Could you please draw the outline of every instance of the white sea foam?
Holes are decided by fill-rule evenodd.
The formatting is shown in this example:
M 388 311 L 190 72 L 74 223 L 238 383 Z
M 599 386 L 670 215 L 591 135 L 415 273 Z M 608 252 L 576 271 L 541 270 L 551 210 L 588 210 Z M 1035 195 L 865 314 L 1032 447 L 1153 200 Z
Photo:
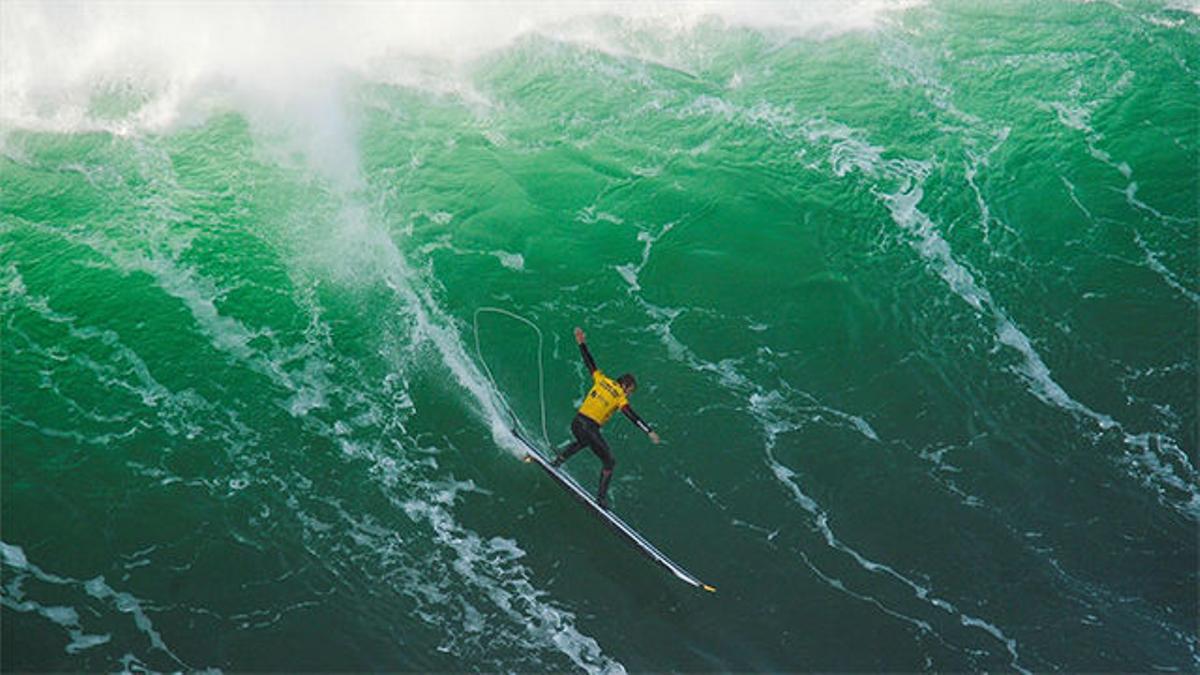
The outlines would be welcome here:
M 900 185 L 892 191 L 874 187 L 875 194 L 888 209 L 894 222 L 909 235 L 911 246 L 952 291 L 982 317 L 992 320 L 996 341 L 1016 352 L 1022 360 L 1014 370 L 1025 381 L 1030 392 L 1045 403 L 1074 413 L 1094 423 L 1102 430 L 1122 427 L 1109 415 L 1094 410 L 1072 397 L 1052 376 L 1051 371 L 1029 338 L 992 297 L 968 266 L 956 259 L 948 242 L 943 238 L 934 221 L 917 207 L 924 196 L 922 185 L 931 170 L 930 162 L 902 159 L 884 159 L 876 147 L 858 138 L 861 134 L 853 129 L 822 118 L 803 123 L 776 119 L 769 124 L 769 131 L 783 135 L 791 140 L 803 138 L 811 142 L 828 144 L 829 162 L 835 175 L 844 176 L 857 170 L 871 180 Z M 1198 474 L 1189 462 L 1177 464 L 1183 475 L 1167 481 L 1172 488 L 1187 486 L 1188 499 L 1183 504 L 1164 497 L 1166 503 L 1194 517 L 1200 517 L 1200 487 L 1196 486 Z M 700 110 L 710 114 L 714 111 L 728 118 L 740 117 L 752 124 L 759 124 L 763 116 L 759 111 L 748 112 L 706 101 Z M 784 117 L 784 111 L 774 110 L 771 117 Z M 1150 476 L 1162 476 L 1160 471 L 1151 471 Z
M 392 459 L 386 493 L 395 510 L 411 519 L 437 545 L 428 551 L 425 546 L 411 547 L 371 514 L 350 513 L 337 498 L 305 495 L 295 501 L 316 502 L 335 514 L 336 522 L 320 519 L 301 509 L 296 512 L 323 549 L 339 548 L 347 537 L 356 547 L 352 562 L 341 556 L 327 560 L 333 571 L 344 564 L 376 566 L 377 583 L 411 599 L 416 605 L 413 614 L 443 635 L 437 650 L 499 670 L 528 668 L 532 663 L 545 664 L 543 650 L 563 655 L 581 671 L 623 673 L 621 664 L 604 655 L 595 639 L 581 633 L 575 626 L 575 615 L 551 602 L 535 584 L 530 570 L 521 563 L 526 553 L 512 537 L 483 537 L 461 524 L 453 513 L 463 495 L 488 493 L 472 481 L 438 476 L 437 467 L 406 455 L 390 458 L 376 442 L 363 442 L 355 459 L 374 461 Z M 254 625 L 269 625 L 290 608 L 266 608 L 237 618 Z M 498 654 L 513 646 L 521 662 Z
M 803 427 L 805 420 L 793 418 L 797 411 L 807 415 L 818 413 L 833 413 L 835 418 L 849 421 L 852 427 L 874 442 L 880 439 L 865 419 L 823 406 L 810 407 L 797 404 L 791 396 L 786 397 L 779 391 L 765 391 L 745 376 L 728 360 L 715 364 L 702 360 L 672 335 L 668 323 L 659 325 L 659 332 L 674 358 L 687 361 L 693 369 L 712 374 L 723 386 L 747 396 L 748 409 L 759 423 L 765 436 L 767 464 L 777 480 L 787 487 L 792 498 L 811 515 L 813 524 L 822 535 L 827 545 L 847 555 L 868 572 L 892 578 L 908 588 L 916 598 L 956 618 L 961 625 L 981 630 L 1003 644 L 1011 659 L 1010 666 L 1022 672 L 1030 672 L 1021 665 L 1017 641 L 997 626 L 979 617 L 965 613 L 949 602 L 937 596 L 933 590 L 885 564 L 870 560 L 840 540 L 831 528 L 829 516 L 816 501 L 801 489 L 796 472 L 781 463 L 774 457 L 773 450 L 778 436 Z M 806 564 L 821 579 L 840 591 L 872 604 L 884 613 L 909 623 L 944 640 L 928 623 L 888 607 L 876 598 L 850 589 L 842 581 L 833 579 L 816 567 L 802 554 Z M 655 317 L 664 317 L 672 314 L 642 301 Z
M 813 523 L 830 547 L 849 555 L 859 566 L 870 572 L 892 577 L 908 587 L 916 597 L 932 606 L 956 617 L 962 625 L 981 629 L 1003 643 L 1012 660 L 1010 666 L 1022 672 L 1029 672 L 1019 664 L 1018 644 L 1015 639 L 1009 637 L 997 626 L 980 618 L 966 614 L 951 603 L 934 595 L 932 590 L 885 564 L 870 560 L 840 540 L 831 528 L 829 516 L 814 499 L 805 493 L 800 486 L 797 473 L 777 460 L 773 451 L 777 436 L 783 432 L 790 431 L 793 427 L 780 419 L 780 400 L 778 396 L 756 396 L 752 409 L 762 428 L 765 438 L 767 463 L 773 475 L 788 488 L 793 499 L 813 517 Z M 840 588 L 864 599 L 871 600 L 886 612 L 910 621 L 914 620 L 880 604 L 875 598 L 855 593 L 839 582 Z M 821 576 L 825 576 L 805 559 L 806 564 Z M 941 640 L 940 635 L 930 629 Z M 921 622 L 927 628 L 929 623 Z
M 146 197 L 133 196 L 143 201 L 145 210 L 155 216 L 136 223 L 141 237 L 129 243 L 108 239 L 102 231 L 68 232 L 48 231 L 90 248 L 105 258 L 121 273 L 141 272 L 150 276 L 164 293 L 179 300 L 189 311 L 197 327 L 210 341 L 213 348 L 243 362 L 291 394 L 284 407 L 299 418 L 327 405 L 328 365 L 311 356 L 328 336 L 308 331 L 305 343 L 298 347 L 285 347 L 268 328 L 250 328 L 236 318 L 222 313 L 217 304 L 225 291 L 217 283 L 183 260 L 196 233 L 177 224 L 184 219 L 176 212 L 166 196 L 182 192 L 176 182 L 170 162 L 162 151 L 147 142 L 136 145 L 143 178 L 158 187 Z M 195 394 L 171 395 L 150 376 L 148 368 L 131 350 L 120 346 L 115 334 L 101 333 L 98 338 L 113 346 L 127 359 L 142 382 L 146 403 L 151 406 L 159 399 L 185 404 L 189 398 L 207 407 Z M 266 353 L 253 345 L 259 341 L 272 347 Z M 89 179 L 107 184 L 109 177 L 93 175 Z M 79 337 L 94 337 L 85 328 Z
M 694 370 L 711 374 L 725 388 L 745 397 L 750 411 L 762 428 L 766 438 L 768 464 L 776 478 L 788 487 L 793 498 L 809 513 L 829 546 L 851 556 L 859 566 L 873 573 L 889 576 L 903 583 L 920 599 L 958 618 L 962 625 L 980 629 L 1003 643 L 1011 658 L 1012 668 L 1028 673 L 1019 663 L 1016 640 L 1007 636 L 1000 628 L 980 618 L 963 613 L 952 604 L 933 595 L 932 591 L 886 565 L 869 560 L 845 544 L 833 533 L 828 516 L 813 499 L 800 489 L 795 472 L 775 460 L 772 451 L 778 435 L 802 428 L 808 420 L 794 417 L 798 413 L 819 419 L 822 414 L 849 422 L 850 427 L 877 443 L 879 436 L 863 418 L 830 408 L 815 402 L 796 403 L 794 394 L 786 397 L 779 391 L 764 390 L 739 371 L 734 360 L 728 359 L 715 363 L 703 360 L 671 333 L 670 324 L 683 312 L 652 305 L 638 296 L 638 301 L 658 322 L 656 329 L 672 358 L 684 361 Z M 802 554 L 806 565 L 823 581 L 838 590 L 875 606 L 881 611 L 942 639 L 928 622 L 908 616 L 885 605 L 876 598 L 855 591 L 818 569 Z M 875 154 L 869 145 L 847 145 L 843 156 L 858 165 L 858 156 Z M 640 268 L 646 264 L 652 239 L 647 235 L 647 242 Z M 631 275 L 630 293 L 640 290 L 635 275 Z M 709 108 L 724 112 L 720 105 Z
M 380 589 L 391 589 L 415 603 L 414 616 L 439 632 L 438 650 L 498 670 L 529 668 L 531 663 L 546 664 L 544 651 L 565 656 L 576 668 L 594 673 L 623 673 L 622 665 L 603 654 L 596 640 L 577 630 L 575 615 L 551 602 L 522 561 L 524 550 L 510 537 L 482 537 L 457 520 L 453 510 L 464 495 L 488 493 L 473 481 L 444 477 L 433 458 L 416 448 L 400 455 L 390 455 L 378 440 L 355 443 L 354 459 L 372 463 L 372 472 L 384 471 L 385 494 L 397 513 L 405 515 L 435 544 L 431 550 L 423 545 L 411 546 L 387 524 L 370 513 L 350 512 L 338 498 L 314 495 L 309 487 L 288 498 L 290 504 L 308 532 L 307 544 L 335 575 L 343 565 L 354 566 L 356 573 L 373 573 Z M 229 617 L 252 627 L 268 626 L 302 605 L 290 605 Z M 342 550 L 348 539 L 355 546 L 351 555 L 329 556 L 329 550 Z M 512 662 L 512 656 L 498 656 L 510 648 L 529 661 Z M 314 515 L 300 505 L 316 502 L 324 515 Z
M 629 287 L 627 290 L 631 295 L 641 289 L 637 277 L 648 262 L 653 245 L 670 231 L 677 223 L 669 222 L 662 226 L 655 235 L 645 230 L 639 231 L 637 239 L 644 244 L 640 262 L 636 264 L 629 264 L 619 265 L 614 268 L 626 282 Z
M 82 628 L 80 611 L 73 607 L 61 605 L 45 605 L 26 597 L 31 591 L 25 589 L 27 578 L 43 583 L 79 590 L 109 606 L 118 613 L 132 615 L 135 627 L 149 639 L 151 647 L 163 652 L 182 668 L 192 669 L 167 646 L 142 607 L 142 601 L 131 594 L 114 590 L 100 577 L 84 581 L 48 573 L 29 561 L 21 547 L 0 541 L 0 553 L 4 564 L 11 568 L 6 575 L 4 593 L 0 595 L 0 604 L 17 612 L 34 612 L 66 630 L 71 639 L 65 649 L 69 655 L 111 642 L 111 634 L 89 634 Z M 88 617 L 96 612 L 89 607 Z
M 328 380 L 325 367 L 320 361 L 308 359 L 300 369 L 284 367 L 296 357 L 279 344 L 269 330 L 251 329 L 234 317 L 223 314 L 216 305 L 220 291 L 214 283 L 194 268 L 180 263 L 175 255 L 154 250 L 148 253 L 137 251 L 131 252 L 102 245 L 99 250 L 107 252 L 123 271 L 142 271 L 152 276 L 162 291 L 182 302 L 189 311 L 196 325 L 208 338 L 215 349 L 249 365 L 257 372 L 292 393 L 285 406 L 294 416 L 303 417 L 313 410 L 327 406 Z M 263 353 L 250 343 L 264 337 L 275 346 L 270 353 Z
M 0 556 L 2 556 L 3 562 L 18 569 L 29 569 L 29 564 L 22 548 L 0 541 Z
M 804 493 L 796 480 L 796 473 L 776 460 L 768 445 L 767 462 L 776 478 L 788 488 L 796 502 L 813 516 L 813 522 L 829 546 L 848 555 L 861 567 L 869 572 L 889 577 L 908 587 L 916 598 L 953 616 L 964 626 L 977 628 L 984 631 L 1002 643 L 1011 658 L 1010 667 L 1024 673 L 1031 672 L 1021 665 L 1017 641 L 1007 635 L 997 626 L 981 618 L 967 614 L 948 601 L 937 596 L 934 590 L 916 581 L 885 564 L 870 560 L 842 542 L 833 531 L 829 523 L 829 516 L 811 497 Z
M 504 267 L 517 271 L 523 271 L 525 267 L 524 257 L 520 254 L 503 251 L 494 251 L 490 253 L 497 258 Z
M 11 610 L 24 613 L 33 612 L 43 617 L 66 630 L 70 639 L 65 649 L 68 654 L 74 654 L 111 641 L 111 634 L 89 634 L 84 632 L 79 623 L 79 616 L 74 608 L 61 606 L 46 606 L 32 600 L 21 600 L 19 594 L 13 594 L 13 598 L 7 594 L 0 594 L 0 604 Z
M 144 129 L 162 129 L 201 118 L 213 109 L 231 105 L 263 115 L 276 123 L 299 123 L 305 150 L 313 157 L 344 168 L 358 162 L 341 141 L 353 126 L 340 107 L 341 88 L 359 77 L 478 97 L 465 79 L 463 65 L 532 33 L 611 52 L 667 61 L 687 56 L 695 43 L 688 37 L 699 27 L 714 21 L 787 39 L 800 36 L 817 38 L 876 27 L 890 14 L 923 4 L 915 0 L 861 0 L 820 2 L 587 2 L 583 3 L 487 2 L 324 4 L 265 3 L 213 6 L 183 2 L 144 3 L 130 2 L 9 2 L 0 18 L 0 123 L 65 131 L 92 128 L 127 134 Z M 636 39 L 644 33 L 657 35 L 655 40 Z M 332 175 L 353 176 L 354 172 L 335 170 Z M 617 18 L 616 29 L 602 18 Z
M 459 580 L 481 593 L 514 625 L 524 626 L 525 633 L 540 647 L 553 649 L 567 656 L 575 666 L 590 673 L 625 673 L 621 664 L 604 655 L 595 639 L 582 634 L 574 626 L 575 616 L 544 601 L 545 592 L 537 589 L 530 580 L 528 571 L 522 566 L 512 563 L 525 555 L 514 540 L 498 537 L 484 539 L 457 523 L 449 509 L 454 499 L 451 494 L 446 500 L 410 500 L 403 505 L 404 511 L 412 518 L 423 522 L 432 528 L 435 539 L 454 553 L 447 567 L 453 570 Z M 464 626 L 471 632 L 479 632 L 480 612 L 467 610 L 464 616 Z M 443 590 L 426 593 L 427 598 L 437 604 L 448 602 L 448 594 Z
M 1068 179 L 1064 176 L 1060 175 L 1060 179 L 1066 188 L 1072 201 L 1086 217 L 1090 222 L 1095 220 L 1093 213 L 1081 202 L 1078 196 L 1076 186 Z
M 140 432 L 143 426 L 136 422 L 138 416 L 151 413 L 166 433 L 192 439 L 204 432 L 209 438 L 219 439 L 235 453 L 256 442 L 257 433 L 239 421 L 233 411 L 221 411 L 194 390 L 172 391 L 155 378 L 149 365 L 112 330 L 83 325 L 78 317 L 55 310 L 47 296 L 23 294 L 12 298 L 16 301 L 6 306 L 6 312 L 24 308 L 44 321 L 64 326 L 71 340 L 91 344 L 78 350 L 68 341 L 64 359 L 92 375 L 100 386 L 115 393 L 126 392 L 142 404 L 143 408 L 114 406 L 118 412 L 108 414 L 93 406 L 82 406 L 59 388 L 51 369 L 46 373 L 43 386 L 57 396 L 81 418 L 98 423 L 101 428 L 116 428 L 114 432 L 87 435 L 74 431 L 60 431 L 39 427 L 44 433 L 74 438 L 80 442 L 105 445 Z M 54 353 L 30 338 L 20 328 L 11 328 L 9 339 L 25 340 L 27 353 L 51 363 L 61 360 Z M 61 232 L 52 228 L 38 228 L 46 234 L 64 236 Z M 12 271 L 20 278 L 14 263 Z M 72 238 L 77 243 L 83 240 Z
M 1039 108 L 1053 110 L 1059 122 L 1064 126 L 1082 134 L 1090 156 L 1118 172 L 1125 181 L 1125 187 L 1120 190 L 1130 207 L 1149 215 L 1163 223 L 1193 225 L 1195 220 L 1166 214 L 1137 197 L 1138 183 L 1133 178 L 1133 170 L 1128 162 L 1118 160 L 1101 147 L 1106 137 L 1091 126 L 1091 119 L 1095 112 L 1121 99 L 1130 88 L 1136 74 L 1122 59 L 1116 62 L 1123 70 L 1113 83 L 1102 82 L 1104 89 L 1089 98 L 1084 82 L 1077 79 L 1066 93 L 1067 99 L 1038 103 Z M 1135 226 L 1133 232 L 1136 242 L 1145 254 L 1145 265 L 1168 285 L 1194 304 L 1200 303 L 1200 294 L 1179 281 L 1179 275 L 1168 268 L 1150 248 Z M 1093 216 L 1077 195 L 1073 184 L 1063 177 L 1074 202 L 1092 221 Z
M 761 128 L 772 136 L 792 142 L 804 141 L 825 148 L 832 173 L 838 177 L 860 172 L 870 180 L 877 198 L 888 207 L 893 221 L 907 234 L 911 245 L 929 267 L 972 310 L 993 325 L 996 341 L 1021 357 L 1014 371 L 1039 400 L 1087 419 L 1102 430 L 1119 428 L 1119 424 L 1106 414 L 1095 411 L 1073 398 L 1055 379 L 1030 339 L 997 303 L 968 266 L 956 259 L 950 246 L 931 219 L 918 208 L 923 195 L 922 184 L 932 168 L 930 162 L 885 158 L 885 150 L 867 141 L 861 132 L 823 118 L 798 122 L 791 110 L 759 104 L 753 109 L 742 108 L 706 94 L 678 112 L 679 116 L 710 116 Z M 1125 434 L 1126 444 L 1157 461 L 1146 460 L 1151 478 L 1191 494 L 1192 498 L 1185 505 L 1170 499 L 1170 505 L 1195 515 L 1196 492 L 1192 482 L 1196 474 L 1183 456 L 1168 464 L 1157 460 L 1163 453 L 1140 445 L 1131 434 Z M 961 615 L 953 605 L 933 598 L 927 588 L 887 567 L 868 560 L 851 550 L 847 552 L 865 569 L 895 577 L 911 589 L 916 596 L 960 617 L 964 625 L 982 629 L 1003 642 L 1017 666 L 1017 644 L 997 627 L 976 617 Z M 815 501 L 798 488 L 794 472 L 773 460 L 769 461 L 777 478 L 790 487 L 797 502 L 813 515 L 831 547 L 840 545 Z M 751 398 L 769 446 L 778 434 L 792 430 L 793 424 L 771 412 L 775 406 L 769 393 Z M 936 106 L 951 113 L 966 127 L 979 120 L 954 108 L 947 91 L 928 78 L 915 78 L 916 86 L 927 87 Z M 687 358 L 690 351 L 669 333 L 672 317 L 658 310 L 652 314 L 665 320 L 659 330 L 670 353 L 677 358 Z M 1063 123 L 1087 129 L 1090 110 L 1058 107 Z M 987 207 L 970 173 L 970 185 L 976 188 L 977 203 Z M 1006 129 L 992 135 L 998 144 L 1004 141 Z M 797 151 L 797 161 L 808 161 L 809 153 Z M 981 218 L 990 219 L 988 209 L 981 208 Z M 1125 166 L 1114 164 L 1125 175 Z M 982 165 L 978 157 L 972 167 Z M 724 383 L 735 379 L 722 376 Z M 819 168 L 808 162 L 808 169 Z
M 1167 0 L 1164 5 L 1165 9 L 1189 12 L 1200 18 L 1200 0 Z
M 452 243 L 451 235 L 447 234 L 436 238 L 431 242 L 423 245 L 413 251 L 424 257 L 435 251 L 444 250 L 452 252 L 457 255 L 486 255 L 496 258 L 503 267 L 520 272 L 525 271 L 525 260 L 523 254 L 501 250 L 479 251 L 463 248 Z
M 1128 442 L 1132 437 L 1112 416 L 1096 411 L 1072 397 L 1052 376 L 1051 371 L 1029 338 L 993 299 L 986 289 L 976 282 L 972 273 L 953 257 L 949 244 L 941 237 L 931 219 L 916 207 L 922 195 L 920 187 L 914 187 L 906 191 L 879 195 L 889 208 L 895 222 L 913 236 L 912 245 L 952 290 L 978 313 L 993 322 L 996 340 L 1020 355 L 1021 360 L 1014 370 L 1025 381 L 1029 391 L 1046 404 L 1068 411 L 1092 422 L 1101 430 L 1122 429 L 1127 440 L 1127 448 L 1142 448 Z M 1184 475 L 1164 478 L 1171 471 L 1161 464 L 1152 468 L 1148 476 L 1165 480 L 1173 488 L 1182 490 L 1190 496 L 1182 503 L 1163 497 L 1166 503 L 1194 517 L 1200 517 L 1200 489 L 1196 485 L 1197 472 L 1186 459 L 1177 467 Z

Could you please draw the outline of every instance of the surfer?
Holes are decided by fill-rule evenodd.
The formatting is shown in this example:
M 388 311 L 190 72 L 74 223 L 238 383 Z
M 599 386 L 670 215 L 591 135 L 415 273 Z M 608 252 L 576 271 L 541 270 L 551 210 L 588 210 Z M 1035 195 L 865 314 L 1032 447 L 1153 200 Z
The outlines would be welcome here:
M 551 464 L 556 468 L 585 446 L 590 448 L 602 462 L 597 503 L 603 508 L 608 509 L 607 492 L 616 462 L 606 442 L 601 434 L 600 427 L 605 424 L 618 409 L 657 444 L 661 440 L 657 433 L 629 406 L 628 397 L 638 388 L 633 374 L 626 373 L 614 380 L 606 376 L 597 366 L 585 343 L 585 334 L 581 328 L 575 327 L 574 334 L 584 361 L 593 377 L 593 384 L 571 424 L 571 430 L 575 440 L 559 452 Z

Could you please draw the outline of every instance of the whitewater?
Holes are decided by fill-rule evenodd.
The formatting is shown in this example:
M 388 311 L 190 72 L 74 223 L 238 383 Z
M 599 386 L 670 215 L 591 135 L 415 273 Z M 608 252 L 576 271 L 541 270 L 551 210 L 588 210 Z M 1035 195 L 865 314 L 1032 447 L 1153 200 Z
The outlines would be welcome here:
M 860 2 L 297 3 L 0 3 L 0 665 L 4 670 L 413 671 L 1194 671 L 1200 667 L 1198 348 L 1200 344 L 1200 5 L 1175 0 L 1090 2 L 864 0 Z M 719 592 L 697 592 L 639 556 L 529 463 L 510 429 L 559 445 L 591 381 L 571 334 L 581 325 L 601 369 L 638 375 L 633 405 L 665 440 L 658 446 L 617 415 L 604 431 L 618 462 L 611 498 L 620 518 Z M 582 452 L 566 468 L 585 487 L 594 489 L 600 462 Z

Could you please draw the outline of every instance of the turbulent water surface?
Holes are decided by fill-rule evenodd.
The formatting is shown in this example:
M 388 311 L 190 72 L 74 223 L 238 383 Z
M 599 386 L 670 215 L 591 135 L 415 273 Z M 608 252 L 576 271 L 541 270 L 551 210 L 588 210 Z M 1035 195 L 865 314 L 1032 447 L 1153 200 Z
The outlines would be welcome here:
M 0 349 L 2 384 L 2 664 L 4 670 L 403 670 L 420 671 L 1197 670 L 1198 336 L 1200 297 L 1200 9 L 1184 2 L 1032 2 L 629 4 L 0 4 Z M 657 447 L 618 415 L 605 431 L 619 462 L 611 496 L 617 513 L 718 593 L 697 592 L 637 555 L 529 464 L 507 432 L 510 407 L 529 434 L 542 440 L 540 357 L 549 442 L 561 444 L 589 379 L 570 333 L 581 325 L 602 368 L 639 376 L 634 405 L 665 439 Z M 592 488 L 599 463 L 585 452 L 566 467 Z

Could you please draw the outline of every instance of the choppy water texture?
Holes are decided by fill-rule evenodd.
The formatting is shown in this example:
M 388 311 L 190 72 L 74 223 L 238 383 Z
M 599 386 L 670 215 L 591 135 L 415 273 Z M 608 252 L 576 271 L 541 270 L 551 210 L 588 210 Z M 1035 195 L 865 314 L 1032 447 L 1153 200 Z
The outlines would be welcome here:
M 1036 2 L 589 6 L 2 4 L 0 206 L 3 669 L 781 671 L 840 670 L 1197 671 L 1197 623 L 1197 356 L 1200 292 L 1200 17 L 1194 4 Z M 605 429 L 619 462 L 612 497 L 620 515 L 718 592 L 698 593 L 636 555 L 528 464 L 506 434 L 505 400 L 531 434 L 540 436 L 537 334 L 504 315 L 480 315 L 480 362 L 471 323 L 478 306 L 503 306 L 543 329 L 549 440 L 561 444 L 587 381 L 570 330 L 583 325 L 602 368 L 640 377 L 634 404 L 666 440 L 656 447 L 619 416 Z M 567 468 L 593 486 L 599 463 L 585 452 Z

